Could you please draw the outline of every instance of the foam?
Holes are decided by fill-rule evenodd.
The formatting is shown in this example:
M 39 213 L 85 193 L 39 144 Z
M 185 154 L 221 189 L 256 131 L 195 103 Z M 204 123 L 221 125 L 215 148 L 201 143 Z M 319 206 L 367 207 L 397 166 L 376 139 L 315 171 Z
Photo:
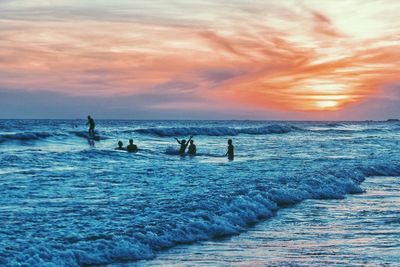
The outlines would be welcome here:
M 261 127 L 243 128 L 219 127 L 178 127 L 150 128 L 146 128 L 133 130 L 138 133 L 154 135 L 162 137 L 181 136 L 197 135 L 214 136 L 235 136 L 241 134 L 259 135 L 274 134 L 285 134 L 300 128 L 288 125 L 284 125 L 274 124 Z
M 386 131 L 388 130 L 383 129 L 373 128 L 370 128 L 366 129 L 318 129 L 308 130 L 315 133 L 328 134 L 326 133 L 333 134 L 348 134 L 371 133 L 381 133 Z
M 62 136 L 61 149 L 53 151 L 45 147 L 39 153 L 27 149 L 24 143 L 14 142 L 11 150 L 7 146 L 0 154 L 1 169 L 7 170 L 0 177 L 4 187 L 1 216 L 9 216 L 0 239 L 0 266 L 75 266 L 116 264 L 154 258 L 160 250 L 182 244 L 239 234 L 253 224 L 274 216 L 279 209 L 309 199 L 340 199 L 351 193 L 362 193 L 360 185 L 367 176 L 391 176 L 400 175 L 396 139 L 389 134 L 377 135 L 376 139 L 361 138 L 363 143 L 353 145 L 359 138 L 356 131 L 349 143 L 332 140 L 330 133 L 318 134 L 286 124 L 272 124 L 261 127 L 245 127 L 261 123 L 220 123 L 228 127 L 211 127 L 216 122 L 200 124 L 206 127 L 182 127 L 185 123 L 159 122 L 164 128 L 143 128 L 143 135 L 135 136 L 139 143 L 146 143 L 147 149 L 137 154 L 121 153 L 114 150 L 114 142 L 101 142 L 94 148 L 85 147 L 74 137 L 67 141 L 68 147 L 62 147 L 66 137 L 80 136 L 86 138 L 86 132 L 68 132 L 70 128 L 63 131 L 58 127 L 50 128 L 40 127 L 56 137 L 58 131 Z M 189 160 L 158 154 L 164 143 L 159 140 L 159 136 L 190 135 L 194 133 L 201 135 L 247 135 L 237 148 L 239 152 L 236 161 L 230 162 L 226 159 L 207 161 L 200 157 L 218 157 L 212 154 L 223 150 L 224 144 L 212 146 L 203 154 L 199 153 L 200 160 Z M 272 145 L 266 143 L 266 149 L 260 149 L 259 142 L 262 138 L 252 138 L 258 134 L 280 134 Z M 120 137 L 120 125 L 102 129 L 107 136 L 129 139 L 129 135 Z M 337 128 L 329 130 L 354 129 L 365 129 L 365 124 L 349 125 L 328 125 Z M 167 147 L 166 154 L 177 155 L 179 145 Z M 300 124 L 309 129 L 322 128 L 321 123 Z M 296 138 L 288 138 L 283 134 L 296 132 Z M 77 148 L 71 149 L 71 142 L 76 142 Z M 18 174 L 13 170 L 25 170 Z M 149 134 L 158 137 L 149 138 Z M 124 121 L 121 126 L 127 127 Z
M 248 225 L 272 217 L 281 206 L 291 205 L 310 198 L 342 198 L 345 194 L 362 192 L 359 185 L 368 175 L 400 175 L 400 166 L 376 165 L 377 166 L 362 167 L 347 171 L 339 169 L 312 177 L 301 177 L 301 184 L 296 188 L 285 186 L 268 189 L 252 190 L 245 192 L 239 192 L 222 202 L 216 199 L 208 199 L 194 205 L 179 214 L 179 220 L 167 221 L 152 226 L 148 226 L 141 231 L 125 232 L 118 235 L 106 236 L 100 236 L 93 238 L 75 237 L 72 245 L 52 246 L 38 245 L 23 252 L 23 256 L 15 258 L 13 262 L 7 262 L 11 265 L 26 264 L 32 265 L 65 266 L 98 265 L 154 258 L 159 250 L 182 244 L 237 234 L 245 230 Z

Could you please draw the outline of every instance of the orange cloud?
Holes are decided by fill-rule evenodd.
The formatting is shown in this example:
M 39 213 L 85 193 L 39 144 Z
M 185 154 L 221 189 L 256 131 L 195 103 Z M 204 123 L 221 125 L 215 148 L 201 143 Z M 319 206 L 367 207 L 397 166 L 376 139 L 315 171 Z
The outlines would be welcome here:
M 125 3 L 125 11 L 121 14 L 121 7 L 115 10 L 99 6 L 97 10 L 84 9 L 76 2 L 76 10 L 65 12 L 62 7 L 40 6 L 36 11 L 37 17 L 28 16 L 30 9 L 22 5 L 10 6 L 3 4 L 4 15 L 0 23 L 9 26 L 0 28 L 0 83 L 2 87 L 16 90 L 20 89 L 61 91 L 74 95 L 93 95 L 97 96 L 147 94 L 190 94 L 194 98 L 209 99 L 215 102 L 239 106 L 255 106 L 267 109 L 309 111 L 320 110 L 338 110 L 372 96 L 383 85 L 397 82 L 399 77 L 400 49 L 400 29 L 391 17 L 379 11 L 379 6 L 358 9 L 363 16 L 353 18 L 343 15 L 343 4 L 328 2 L 330 12 L 324 13 L 324 6 L 305 1 L 303 7 L 289 3 L 273 4 L 260 1 L 255 8 L 239 2 L 228 5 L 220 5 L 210 2 L 201 5 L 182 3 L 155 9 L 149 4 L 143 3 L 143 14 L 135 13 L 129 14 L 131 4 Z M 370 29 L 364 20 L 372 24 L 379 20 L 383 25 L 366 34 Z M 188 103 L 170 102 L 163 106 L 186 107 Z M 359 3 L 350 1 L 345 4 L 354 7 Z M 344 26 L 349 19 L 353 20 L 353 25 Z

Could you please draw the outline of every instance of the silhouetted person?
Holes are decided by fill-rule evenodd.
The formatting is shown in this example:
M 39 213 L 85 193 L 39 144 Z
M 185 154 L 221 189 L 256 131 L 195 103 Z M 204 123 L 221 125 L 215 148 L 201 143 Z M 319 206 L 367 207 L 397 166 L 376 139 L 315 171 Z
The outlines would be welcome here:
M 196 150 L 196 145 L 195 145 L 193 140 L 190 140 L 190 144 L 188 148 L 188 154 L 192 156 L 196 155 L 197 149 Z
M 115 148 L 115 150 L 125 150 L 125 148 L 123 146 L 123 142 L 121 141 L 118 142 L 118 147 Z
M 184 155 L 187 147 L 189 143 L 193 137 L 194 136 L 191 136 L 188 141 L 187 143 L 185 139 L 184 141 L 184 139 L 180 141 L 179 139 L 175 138 L 177 142 L 181 145 L 179 152 L 180 155 Z
M 89 126 L 89 130 L 88 131 L 89 137 L 94 137 L 95 133 L 94 131 L 95 127 L 95 123 L 93 119 L 92 117 L 91 119 L 91 116 L 86 117 L 88 118 L 88 120 L 87 125 Z
M 138 149 L 136 145 L 132 143 L 134 142 L 133 141 L 131 138 L 129 141 L 129 145 L 127 147 L 127 152 L 132 153 L 138 152 L 137 151 Z
M 227 155 L 229 160 L 233 160 L 234 158 L 234 147 L 232 143 L 232 141 L 230 138 L 228 141 L 228 149 L 226 155 L 226 157 Z

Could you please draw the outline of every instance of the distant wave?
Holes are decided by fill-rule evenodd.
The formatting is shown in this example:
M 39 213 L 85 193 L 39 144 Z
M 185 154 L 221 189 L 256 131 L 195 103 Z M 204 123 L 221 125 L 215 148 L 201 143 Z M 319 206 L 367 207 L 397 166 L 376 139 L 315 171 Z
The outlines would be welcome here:
M 299 130 L 300 128 L 288 125 L 281 125 L 275 124 L 261 127 L 245 128 L 218 127 L 191 127 L 151 128 L 137 129 L 133 131 L 138 132 L 136 133 L 155 135 L 163 137 L 179 136 L 194 135 L 219 136 L 235 136 L 241 134 L 263 135 L 268 134 L 283 134 L 288 133 L 295 130 Z
M 66 136 L 69 134 L 71 134 L 75 136 L 84 138 L 88 138 L 88 133 L 85 131 L 71 131 L 66 134 L 67 133 L 53 132 L 55 133 L 43 132 L 25 132 L 9 134 L 0 134 L 0 143 L 10 141 L 35 141 L 44 139 L 55 136 Z M 94 140 L 98 141 L 108 139 L 108 137 L 96 134 Z
M 359 129 L 361 130 L 355 129 L 327 129 L 309 130 L 310 131 L 315 133 L 330 134 L 344 134 L 363 133 L 378 133 L 387 131 L 386 129 L 370 128 L 368 129 Z
M 329 123 L 323 124 L 323 126 L 332 127 L 339 127 L 344 126 L 342 123 L 332 122 L 333 123 Z
M 49 137 L 53 135 L 47 132 L 25 132 L 25 133 L 5 134 L 1 134 L 0 137 L 0 142 L 11 141 L 30 141 L 44 139 Z

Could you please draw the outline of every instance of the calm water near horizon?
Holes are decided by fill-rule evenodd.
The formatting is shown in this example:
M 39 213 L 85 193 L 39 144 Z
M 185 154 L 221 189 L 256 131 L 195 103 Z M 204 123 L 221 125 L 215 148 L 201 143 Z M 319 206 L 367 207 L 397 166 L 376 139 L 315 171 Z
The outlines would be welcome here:
M 263 266 L 267 265 L 320 266 L 328 265 L 347 266 L 399 266 L 400 215 L 399 211 L 400 167 L 400 122 L 305 122 L 231 121 L 125 121 L 97 120 L 98 140 L 93 147 L 87 142 L 85 120 L 0 120 L 0 223 L 0 266 L 152 266 L 156 265 L 189 266 Z M 173 137 L 186 138 L 193 134 L 198 153 L 197 157 L 177 156 L 178 145 Z M 136 155 L 114 150 L 119 139 L 126 143 L 131 137 L 140 149 Z M 236 155 L 234 162 L 224 158 L 228 137 L 233 139 Z

